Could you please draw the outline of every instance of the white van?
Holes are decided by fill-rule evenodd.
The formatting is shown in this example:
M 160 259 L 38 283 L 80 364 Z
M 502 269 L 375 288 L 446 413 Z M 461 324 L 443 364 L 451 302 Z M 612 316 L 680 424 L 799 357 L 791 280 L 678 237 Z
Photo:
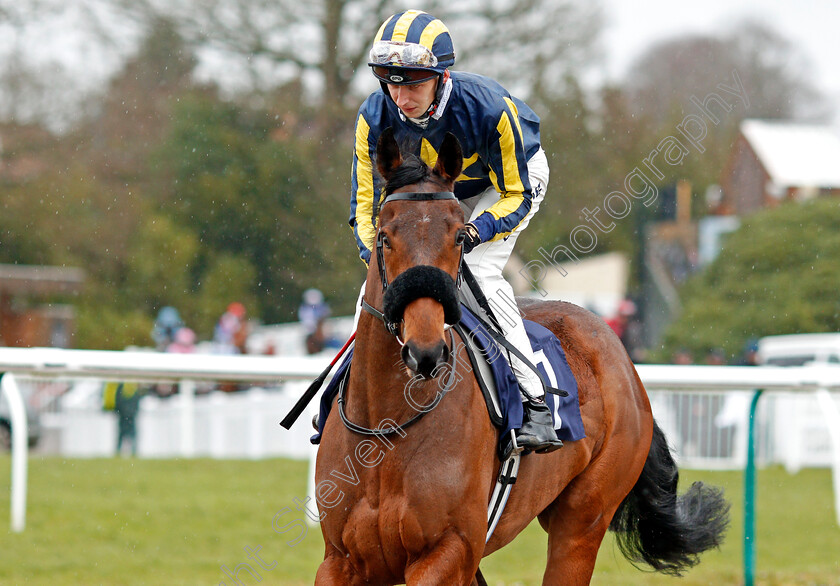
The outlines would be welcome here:
M 769 336 L 759 339 L 757 355 L 759 364 L 763 364 L 783 366 L 798 366 L 813 362 L 824 364 L 840 364 L 840 333 L 822 333 L 818 334 L 802 334 Z

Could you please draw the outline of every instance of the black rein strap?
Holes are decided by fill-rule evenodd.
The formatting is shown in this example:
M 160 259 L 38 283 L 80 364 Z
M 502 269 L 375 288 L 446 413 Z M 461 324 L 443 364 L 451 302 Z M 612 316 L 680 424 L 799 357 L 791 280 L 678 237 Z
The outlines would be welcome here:
M 346 398 L 345 397 L 346 377 L 341 381 L 338 393 L 337 406 L 341 420 L 347 429 L 357 434 L 383 437 L 398 433 L 415 423 L 435 408 L 446 394 L 450 391 L 458 380 L 455 375 L 455 354 L 457 350 L 454 341 L 454 336 L 450 329 L 450 355 L 448 379 L 443 389 L 438 392 L 434 400 L 406 422 L 400 425 L 395 424 L 391 427 L 372 429 L 361 426 L 350 421 L 345 411 Z

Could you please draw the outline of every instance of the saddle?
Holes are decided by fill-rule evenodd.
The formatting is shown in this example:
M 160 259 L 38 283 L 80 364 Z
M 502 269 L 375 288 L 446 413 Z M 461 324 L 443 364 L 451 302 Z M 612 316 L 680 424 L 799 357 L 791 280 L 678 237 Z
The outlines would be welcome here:
M 499 456 L 502 461 L 510 454 L 512 432 L 521 426 L 523 411 L 518 381 L 509 364 L 504 351 L 490 331 L 472 311 L 462 306 L 462 318 L 456 328 L 463 339 L 467 341 L 466 348 L 475 377 L 485 399 L 491 421 L 500 429 Z M 564 441 L 575 441 L 585 437 L 579 406 L 576 380 L 568 365 L 562 346 L 554 334 L 546 328 L 529 320 L 523 320 L 537 362 L 535 366 L 546 385 L 546 402 L 552 414 L 555 429 L 559 438 Z

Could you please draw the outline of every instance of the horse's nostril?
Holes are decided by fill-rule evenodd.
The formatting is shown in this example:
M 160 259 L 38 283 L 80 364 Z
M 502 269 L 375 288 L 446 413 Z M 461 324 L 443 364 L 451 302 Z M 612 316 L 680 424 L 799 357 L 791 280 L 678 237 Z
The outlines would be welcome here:
M 449 360 L 450 356 L 450 349 L 445 343 L 441 342 L 442 346 L 442 350 L 441 355 L 438 361 L 438 366 L 442 366 L 446 364 Z
M 404 363 L 408 369 L 426 378 L 431 378 L 437 374 L 437 369 L 448 361 L 449 357 L 449 349 L 443 341 L 442 341 L 432 347 L 421 349 L 411 342 L 406 342 L 401 351 L 401 355 Z
M 418 363 L 412 351 L 413 344 L 407 343 L 401 348 L 401 356 L 404 363 L 408 369 L 417 373 Z

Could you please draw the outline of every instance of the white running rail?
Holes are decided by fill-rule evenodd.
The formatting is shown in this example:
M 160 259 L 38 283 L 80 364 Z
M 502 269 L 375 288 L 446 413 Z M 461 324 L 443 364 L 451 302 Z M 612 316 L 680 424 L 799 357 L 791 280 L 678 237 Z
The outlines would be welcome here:
M 0 348 L 0 373 L 4 373 L 2 388 L 7 395 L 13 395 L 14 376 L 92 378 L 104 380 L 143 381 L 178 381 L 187 406 L 191 406 L 196 381 L 209 380 L 244 381 L 278 381 L 311 380 L 330 362 L 328 357 L 242 356 L 165 354 L 156 352 L 68 350 L 48 348 Z M 821 365 L 794 367 L 762 366 L 758 367 L 639 365 L 637 370 L 648 391 L 668 391 L 717 392 L 762 390 L 812 393 L 819 397 L 820 406 L 830 430 L 833 455 L 835 501 L 840 524 L 840 413 L 830 393 L 840 390 L 840 366 Z M 23 497 L 13 490 L 12 500 L 25 506 L 26 444 L 25 428 L 18 423 L 13 439 L 12 486 L 23 486 Z M 194 414 L 189 407 L 181 411 L 181 439 L 182 455 L 188 456 L 193 453 Z M 23 512 L 12 518 L 13 531 L 23 530 Z M 298 421 L 297 426 L 309 425 L 307 421 Z

